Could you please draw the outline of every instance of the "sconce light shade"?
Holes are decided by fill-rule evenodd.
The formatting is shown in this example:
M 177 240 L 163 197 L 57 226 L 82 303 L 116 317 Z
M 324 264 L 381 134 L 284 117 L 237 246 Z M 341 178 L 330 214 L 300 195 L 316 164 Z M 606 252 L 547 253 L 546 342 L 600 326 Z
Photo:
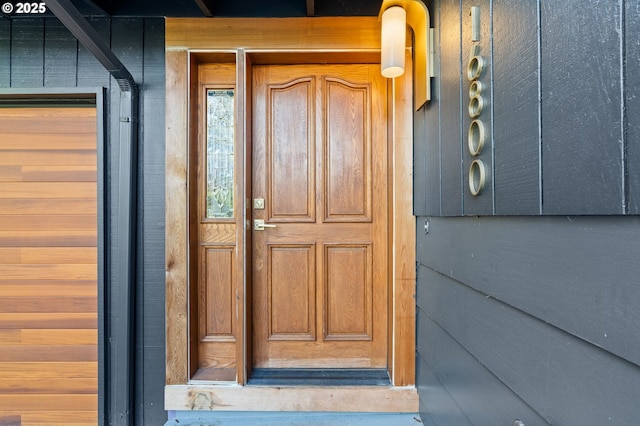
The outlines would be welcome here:
M 404 72 L 406 29 L 407 24 L 413 31 L 413 62 L 412 66 L 414 85 L 414 108 L 418 111 L 431 97 L 430 79 L 433 75 L 433 50 L 431 44 L 433 31 L 430 27 L 429 11 L 422 0 L 383 0 L 380 11 L 379 18 L 382 22 L 381 35 L 381 73 L 384 77 L 392 78 L 401 76 Z
M 394 78 L 400 76 L 404 73 L 405 53 L 406 25 L 406 14 L 405 9 L 399 6 L 393 6 L 386 9 L 382 14 L 381 43 L 381 74 L 387 78 Z

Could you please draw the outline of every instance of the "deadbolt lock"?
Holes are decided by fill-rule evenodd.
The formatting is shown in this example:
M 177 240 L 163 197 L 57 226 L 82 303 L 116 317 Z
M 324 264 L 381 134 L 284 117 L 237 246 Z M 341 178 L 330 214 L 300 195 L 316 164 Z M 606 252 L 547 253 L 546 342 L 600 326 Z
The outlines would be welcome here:
M 265 208 L 265 200 L 262 198 L 255 198 L 254 201 L 254 209 L 257 210 L 261 210 Z

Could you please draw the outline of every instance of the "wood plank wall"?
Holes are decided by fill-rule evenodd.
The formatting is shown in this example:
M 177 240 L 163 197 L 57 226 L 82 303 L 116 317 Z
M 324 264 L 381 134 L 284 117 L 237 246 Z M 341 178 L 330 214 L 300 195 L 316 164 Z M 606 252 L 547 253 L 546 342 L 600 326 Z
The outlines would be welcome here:
M 436 34 L 437 70 L 433 85 L 434 101 L 416 114 L 414 156 L 418 275 L 417 294 L 417 372 L 422 418 L 426 425 L 512 424 L 515 418 L 529 424 L 635 424 L 640 416 L 637 402 L 640 379 L 640 341 L 637 337 L 640 265 L 637 254 L 640 250 L 638 131 L 640 124 L 638 86 L 640 6 L 636 3 L 613 0 L 597 2 L 530 0 L 459 1 L 445 0 L 429 2 Z M 467 180 L 468 82 L 465 75 L 470 43 L 469 11 L 472 6 L 480 6 L 482 48 L 488 62 L 481 79 L 488 91 L 483 118 L 492 131 L 485 146 L 487 163 L 492 163 L 490 190 L 480 195 L 490 201 L 476 202 L 468 195 Z
M 51 107 L 30 108 L 0 108 L 0 422 L 64 424 L 69 415 L 75 423 L 89 425 L 97 423 L 97 353 L 97 160 L 96 107 L 73 108 Z
M 140 106 L 138 185 L 138 255 L 136 309 L 136 365 L 134 413 L 136 424 L 163 424 L 166 420 L 166 413 L 163 408 L 164 363 L 164 203 L 164 101 L 165 97 L 164 72 L 164 18 L 118 18 L 108 19 L 96 18 L 88 20 L 132 73 L 141 89 Z M 109 200 L 117 199 L 118 175 L 118 155 L 118 118 L 120 91 L 117 84 L 91 54 L 54 18 L 17 18 L 10 21 L 0 18 L 0 89 L 79 88 L 105 88 L 106 92 L 103 118 L 105 145 L 99 148 L 104 166 L 104 185 L 98 187 L 98 198 L 105 201 L 104 209 L 97 214 L 103 215 L 107 228 L 104 247 L 98 247 L 98 262 L 105 262 L 102 278 L 107 289 L 105 306 L 119 303 L 121 291 L 118 282 L 108 278 L 116 276 L 109 261 L 117 249 L 117 238 L 112 238 L 108 225 L 117 213 L 117 206 L 109 205 Z M 115 420 L 119 415 L 110 407 L 106 407 L 105 416 Z M 114 381 L 105 380 L 105 392 L 114 394 L 119 391 L 108 385 Z M 116 321 L 106 309 L 103 313 L 106 321 Z M 106 336 L 108 342 L 117 336 Z

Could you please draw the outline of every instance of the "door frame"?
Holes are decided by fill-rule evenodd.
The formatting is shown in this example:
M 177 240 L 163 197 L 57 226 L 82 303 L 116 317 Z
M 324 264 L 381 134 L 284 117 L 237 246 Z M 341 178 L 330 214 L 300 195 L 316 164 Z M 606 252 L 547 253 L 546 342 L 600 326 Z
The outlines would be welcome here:
M 215 409 L 234 410 L 286 410 L 288 398 L 282 388 L 275 399 L 270 393 L 273 389 L 246 386 L 234 387 L 229 384 L 246 384 L 250 360 L 250 341 L 247 337 L 250 324 L 251 233 L 249 228 L 251 216 L 250 196 L 251 170 L 251 64 L 294 63 L 379 63 L 380 25 L 376 18 L 262 18 L 166 19 L 166 65 L 167 81 L 166 116 L 166 193 L 168 202 L 166 208 L 166 348 L 167 360 L 165 406 L 167 410 Z M 238 317 L 237 381 L 223 383 L 194 381 L 190 329 L 194 314 L 191 272 L 194 260 L 190 254 L 194 244 L 189 225 L 189 157 L 197 122 L 193 85 L 199 62 L 235 62 L 237 76 L 236 145 L 240 160 L 236 162 L 238 212 L 236 249 Z M 404 76 L 389 82 L 389 169 L 392 182 L 389 193 L 389 337 L 388 364 L 392 387 L 370 388 L 355 406 L 349 392 L 357 395 L 363 388 L 333 390 L 330 403 L 316 394 L 323 388 L 307 389 L 302 399 L 299 387 L 291 394 L 298 401 L 292 410 L 373 411 L 417 411 L 417 393 L 415 389 L 415 223 L 412 213 L 412 99 L 413 91 L 409 50 L 407 70 Z M 345 396 L 350 403 L 335 403 Z

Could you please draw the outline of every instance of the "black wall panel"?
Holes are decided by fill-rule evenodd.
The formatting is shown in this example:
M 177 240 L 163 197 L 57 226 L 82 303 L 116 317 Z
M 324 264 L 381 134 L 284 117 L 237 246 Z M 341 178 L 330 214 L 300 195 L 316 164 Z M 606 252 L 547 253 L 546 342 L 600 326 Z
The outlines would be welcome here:
M 627 179 L 626 184 L 628 192 L 627 201 L 628 214 L 640 214 L 640 1 L 626 1 L 625 19 L 625 66 L 624 70 L 625 82 L 625 101 L 626 113 L 624 117 L 624 123 L 626 124 L 625 147 L 627 155 L 626 164 Z
M 414 177 L 413 196 L 413 211 L 414 215 L 427 215 L 427 193 L 436 191 L 437 186 L 435 182 L 430 182 L 427 178 L 427 140 L 428 136 L 425 113 L 425 109 L 423 108 L 413 114 L 414 128 L 413 159 L 413 173 Z
M 493 109 L 494 118 L 493 129 L 495 157 L 495 192 L 496 214 L 503 215 L 541 214 L 540 161 L 539 145 L 540 135 L 538 77 L 538 3 L 530 0 L 493 0 L 493 72 L 494 76 L 493 85 L 494 90 Z
M 77 85 L 77 75 L 71 76 L 69 70 L 73 70 L 77 67 L 78 55 L 78 42 L 74 36 L 55 18 L 51 18 L 44 21 L 44 29 L 45 33 L 44 44 L 44 87 L 56 87 L 67 86 L 71 84 Z
M 417 180 L 426 190 L 426 213 L 430 215 L 608 215 L 640 212 L 640 147 L 634 142 L 640 133 L 639 79 L 640 41 L 639 3 L 609 0 L 589 4 L 576 0 L 564 2 L 514 0 L 442 0 L 432 5 L 433 26 L 437 36 L 435 49 L 438 66 L 433 84 L 439 92 L 415 123 L 416 145 L 423 141 L 427 146 L 415 151 L 426 163 L 425 177 Z M 467 146 L 471 118 L 468 111 L 470 82 L 466 73 L 472 46 L 477 46 L 486 66 L 478 80 L 482 83 L 483 111 L 478 118 L 484 124 L 486 142 L 481 154 L 472 156 Z M 487 179 L 485 189 L 479 196 L 472 196 L 468 186 L 469 165 L 476 158 L 485 163 Z M 480 41 L 474 42 L 471 37 L 471 7 L 480 9 Z M 439 165 L 441 181 L 433 179 Z M 440 211 L 436 208 L 439 194 Z
M 425 179 L 428 184 L 424 186 L 418 186 L 418 190 L 424 193 L 426 210 L 427 214 L 441 215 L 441 191 L 440 184 L 441 180 L 440 165 L 440 138 L 438 121 L 439 117 L 437 104 L 433 104 L 423 107 L 423 110 L 417 112 L 415 122 L 424 121 L 425 128 L 424 132 L 417 132 L 414 136 L 417 144 L 424 144 L 424 148 L 420 148 L 420 151 L 424 151 L 425 159 Z M 437 91 L 432 89 L 432 98 L 438 96 Z
M 43 87 L 44 77 L 44 19 L 21 19 L 12 21 L 11 44 L 11 77 L 10 81 L 12 87 L 23 87 L 27 88 L 38 87 Z
M 440 43 L 435 46 L 439 57 L 440 68 L 437 73 L 440 84 L 440 97 L 439 102 L 440 116 L 441 174 L 441 197 L 442 203 L 441 214 L 447 216 L 461 215 L 463 211 L 463 184 L 462 153 L 463 144 L 462 121 L 463 104 L 468 101 L 461 95 L 461 56 L 460 52 L 461 32 L 460 1 L 444 0 L 439 3 L 439 25 L 435 30 L 440 36 Z
M 0 18 L 0 87 L 10 87 L 11 60 L 11 22 L 5 19 Z
M 578 0 L 560 1 L 545 1 L 541 3 L 541 60 L 543 213 L 548 214 L 623 214 L 623 158 L 621 116 L 621 15 L 621 1 L 586 2 Z
M 424 112 L 424 123 L 426 132 L 425 139 L 417 139 L 418 143 L 425 143 L 426 165 L 426 180 L 429 184 L 426 191 L 426 210 L 429 215 L 441 215 L 441 167 L 440 126 L 439 122 L 440 116 L 440 107 L 439 103 L 440 95 L 441 80 L 436 72 L 436 77 L 431 79 L 431 101 L 426 104 L 423 108 Z M 435 25 L 439 20 L 439 9 L 432 6 L 430 16 L 431 20 Z M 434 31 L 434 46 L 439 44 L 439 39 L 438 31 Z M 438 70 L 439 66 L 438 59 L 434 58 L 433 68 Z
M 104 72 L 104 68 L 90 52 L 82 45 L 78 44 L 77 84 L 80 87 L 92 87 L 97 86 L 109 88 L 112 83 L 109 74 Z M 90 19 L 89 22 L 96 31 L 107 44 L 110 44 L 111 28 L 111 22 L 107 19 Z M 114 80 L 113 84 L 117 84 Z
M 157 406 L 164 400 L 165 375 L 157 372 L 165 372 L 165 250 L 165 218 L 164 214 L 165 198 L 164 178 L 165 174 L 165 133 L 164 116 L 165 88 L 164 19 L 145 19 L 144 24 L 144 43 L 142 109 L 142 121 L 145 125 L 142 132 L 139 154 L 141 169 L 139 173 L 144 182 L 141 188 L 140 201 L 139 228 L 145 240 L 139 246 L 140 274 L 138 281 L 146 283 L 144 287 L 138 289 L 137 312 L 142 321 L 138 322 L 138 335 L 142 336 L 137 342 L 138 383 L 142 385 L 136 394 L 138 424 L 161 424 L 166 418 L 166 413 Z

